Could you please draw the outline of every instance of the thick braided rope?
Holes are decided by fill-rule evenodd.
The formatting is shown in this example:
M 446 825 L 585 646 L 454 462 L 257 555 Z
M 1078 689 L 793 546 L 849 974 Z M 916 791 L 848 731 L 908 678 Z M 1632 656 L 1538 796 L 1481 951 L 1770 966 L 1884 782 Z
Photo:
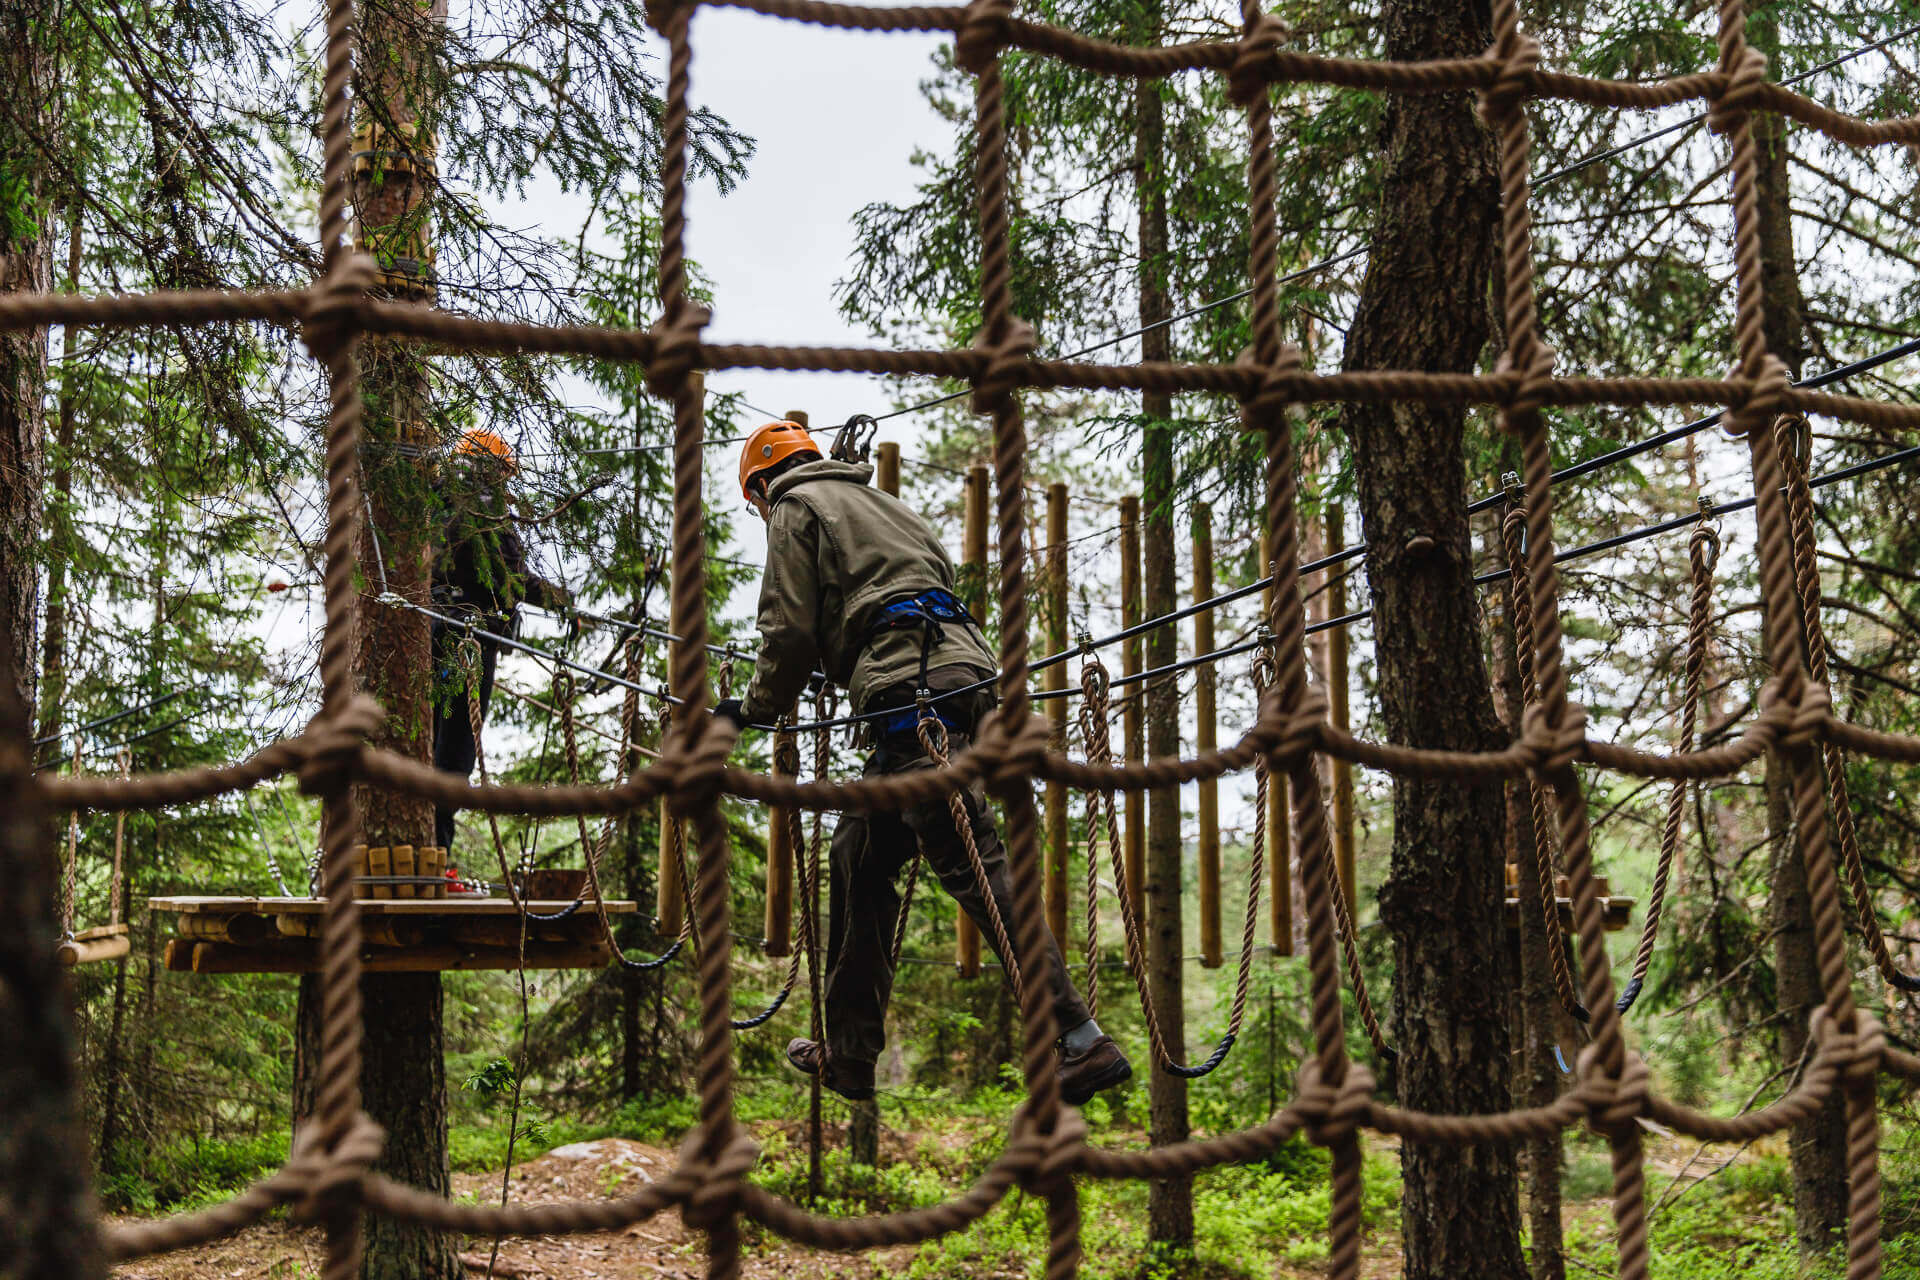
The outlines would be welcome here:
M 1806 645 L 1809 680 L 1831 697 L 1830 650 L 1820 615 L 1821 600 L 1814 525 L 1814 511 L 1805 462 L 1793 441 L 1796 433 L 1809 430 L 1805 419 L 1796 415 L 1780 415 L 1773 423 L 1775 449 L 1785 473 L 1796 595 Z M 1900 971 L 1888 949 L 1862 859 L 1842 750 L 1836 742 L 1826 738 L 1819 746 L 1836 841 L 1854 907 L 1860 935 L 1884 981 L 1893 989 L 1910 992 L 1920 989 L 1920 981 Z
M 1711 628 L 1713 576 L 1720 550 L 1719 537 L 1706 522 L 1707 513 L 1689 538 L 1691 589 L 1680 728 L 1676 744 L 1678 751 L 1690 751 L 1694 740 Z M 1630 978 L 1617 1003 L 1622 1014 L 1631 1008 L 1642 988 L 1651 963 L 1666 895 L 1677 859 L 1685 805 L 1691 790 L 1687 780 L 1678 780 L 1670 793 L 1652 887 Z
M 1645 1274 L 1638 1147 L 1634 1118 L 1644 1114 L 1698 1136 L 1729 1136 L 1794 1122 L 1838 1086 L 1847 1090 L 1850 1181 L 1849 1277 L 1879 1274 L 1874 1072 L 1920 1075 L 1920 1061 L 1893 1050 L 1851 999 L 1821 772 L 1810 766 L 1815 741 L 1908 761 L 1920 757 L 1920 742 L 1838 722 L 1802 657 L 1789 514 L 1778 495 L 1784 471 L 1764 422 L 1784 407 L 1894 427 L 1920 425 L 1920 410 L 1791 389 L 1763 342 L 1750 110 L 1775 110 L 1856 146 L 1920 139 L 1920 121 L 1856 122 L 1767 83 L 1737 0 L 1722 5 L 1720 70 L 1649 85 L 1621 85 L 1540 71 L 1511 3 L 1496 5 L 1497 46 L 1485 57 L 1413 65 L 1316 58 L 1279 49 L 1283 32 L 1250 4 L 1242 40 L 1134 50 L 1012 18 L 1008 5 L 980 0 L 966 9 L 868 9 L 803 0 L 739 0 L 762 12 L 876 30 L 952 30 L 980 86 L 983 339 L 972 353 L 705 345 L 685 293 L 686 9 L 654 13 L 670 44 L 661 273 L 665 320 L 651 332 L 499 324 L 365 299 L 366 264 L 345 254 L 349 5 L 329 8 L 321 224 L 325 278 L 309 292 L 94 299 L 0 298 L 0 325 L 194 323 L 252 318 L 303 324 L 335 397 L 328 432 L 327 626 L 322 651 L 323 710 L 306 733 L 239 766 L 134 779 L 46 779 L 53 801 L 122 811 L 220 794 L 295 768 L 326 806 L 322 1108 L 308 1140 L 271 1191 L 276 1203 L 296 1198 L 329 1224 L 328 1277 L 346 1277 L 357 1261 L 356 1202 L 453 1229 L 584 1230 L 638 1220 L 674 1203 L 713 1235 L 714 1274 L 737 1271 L 736 1209 L 798 1237 L 842 1247 L 919 1239 L 963 1225 L 1017 1181 L 1048 1197 L 1051 1277 L 1072 1269 L 1078 1228 L 1068 1175 L 1148 1176 L 1256 1155 L 1301 1129 L 1335 1148 L 1334 1275 L 1352 1275 L 1358 1209 L 1354 1128 L 1362 1123 L 1424 1142 L 1505 1141 L 1586 1115 L 1614 1141 L 1623 1275 Z M 1473 777 L 1530 773 L 1553 784 L 1574 893 L 1589 1001 L 1611 978 L 1589 959 L 1600 938 L 1583 803 L 1570 769 L 1579 760 L 1671 779 L 1723 775 L 1782 745 L 1796 760 L 1794 803 L 1811 886 L 1827 1010 L 1815 1013 L 1817 1053 L 1801 1085 L 1766 1111 L 1724 1122 L 1655 1099 L 1604 1010 L 1577 1089 L 1552 1107 L 1493 1116 L 1423 1117 L 1370 1103 L 1371 1080 L 1323 1036 L 1336 919 L 1313 899 L 1329 890 L 1306 866 L 1317 1054 L 1302 1076 L 1300 1097 L 1258 1130 L 1147 1153 L 1091 1153 L 1061 1115 L 1035 1060 L 1035 996 L 1024 999 L 1032 1104 L 976 1194 L 920 1214 L 827 1227 L 740 1183 L 753 1151 L 732 1124 L 728 1081 L 704 1071 L 701 1121 L 678 1172 L 628 1201 L 488 1211 L 450 1205 L 366 1175 L 378 1141 L 357 1111 L 357 931 L 348 786 L 354 779 L 431 797 L 455 794 L 426 768 L 361 745 L 379 710 L 353 697 L 349 665 L 353 556 L 360 503 L 352 460 L 360 426 L 354 332 L 414 337 L 477 351 L 572 351 L 648 361 L 655 386 L 675 402 L 676 689 L 704 707 L 704 613 L 698 541 L 700 414 L 688 377 L 698 367 L 832 368 L 969 378 L 995 423 L 1004 605 L 1024 587 L 1006 549 L 1024 546 L 1023 431 L 1013 394 L 1022 386 L 1211 391 L 1245 400 L 1249 425 L 1269 433 L 1269 520 L 1292 535 L 1291 463 L 1274 424 L 1297 399 L 1499 404 L 1525 447 L 1530 518 L 1526 569 L 1540 612 L 1541 707 L 1514 749 L 1472 755 L 1381 746 L 1330 733 L 1298 682 L 1297 590 L 1290 574 L 1277 593 L 1284 671 L 1243 742 L 1205 760 L 1102 769 L 1045 755 L 1024 723 L 1025 626 L 1002 646 L 1005 717 L 947 770 L 855 783 L 776 784 L 716 765 L 722 743 L 695 716 L 662 765 L 614 788 L 482 788 L 467 799 L 488 811 L 620 813 L 669 790 L 702 832 L 700 879 L 690 883 L 701 928 L 703 1063 L 710 1062 L 726 1000 L 726 965 L 712 963 L 715 920 L 725 945 L 725 847 L 713 816 L 720 791 L 819 807 L 902 807 L 984 778 L 1008 801 L 1019 950 L 1028 957 L 1039 912 L 1030 775 L 1129 791 L 1246 767 L 1257 757 L 1298 774 L 1318 748 L 1397 772 Z M 1155 76 L 1190 67 L 1221 72 L 1249 114 L 1255 351 L 1245 365 L 1086 366 L 1028 358 L 1032 336 L 1011 315 L 1001 49 L 1017 46 L 1118 75 Z M 1566 693 L 1553 569 L 1542 405 L 1723 403 L 1754 449 L 1771 680 L 1757 718 L 1736 744 L 1663 756 L 1587 741 Z M 1390 372 L 1319 377 L 1286 366 L 1278 342 L 1268 83 L 1280 79 L 1414 91 L 1478 88 L 1501 138 L 1509 361 L 1491 377 Z M 1704 96 L 1734 148 L 1738 366 L 1727 379 L 1556 379 L 1533 317 L 1522 102 L 1541 93 L 1610 106 L 1650 106 Z M 117 1232 L 130 1254 L 168 1246 L 189 1218 Z M 1323 818 L 1302 804 L 1303 865 L 1325 859 Z M 261 1202 L 246 1196 L 196 1220 L 211 1239 Z
M 1528 777 L 1518 782 L 1527 792 L 1532 818 L 1532 844 L 1536 867 L 1536 904 L 1544 923 L 1551 976 L 1563 1010 L 1583 1023 L 1590 1016 L 1578 997 L 1566 954 L 1558 909 L 1552 835 L 1555 825 L 1551 789 L 1538 778 Z M 1514 636 L 1514 650 L 1524 709 L 1529 710 L 1538 703 L 1538 683 L 1535 671 L 1536 646 L 1530 585 L 1524 562 L 1525 504 L 1512 505 L 1502 522 L 1502 540 L 1509 572 L 1509 610 Z
M 981 896 L 988 915 L 993 941 L 1017 1003 L 1025 1002 L 1020 957 L 1014 951 L 994 892 L 978 848 L 975 830 L 960 793 L 953 790 L 946 797 L 950 819 L 961 838 L 977 890 Z M 948 764 L 946 726 L 928 709 L 924 709 L 916 723 L 916 733 L 922 748 L 938 768 Z M 903 899 L 893 942 L 893 958 L 897 965 L 909 900 Z M 916 855 L 913 865 L 917 869 L 919 859 Z M 906 896 L 910 899 L 912 880 Z

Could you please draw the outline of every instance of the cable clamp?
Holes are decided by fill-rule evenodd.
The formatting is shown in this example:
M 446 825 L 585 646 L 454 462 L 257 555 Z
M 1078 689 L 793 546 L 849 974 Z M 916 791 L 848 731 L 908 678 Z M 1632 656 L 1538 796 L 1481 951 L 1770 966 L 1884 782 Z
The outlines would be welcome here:
M 1524 490 L 1519 474 L 1514 471 L 1502 472 L 1501 481 L 1505 501 L 1512 506 L 1524 505 Z
M 1091 659 L 1094 652 L 1093 636 L 1088 629 L 1082 629 L 1077 632 L 1076 639 L 1079 651 L 1084 659 Z

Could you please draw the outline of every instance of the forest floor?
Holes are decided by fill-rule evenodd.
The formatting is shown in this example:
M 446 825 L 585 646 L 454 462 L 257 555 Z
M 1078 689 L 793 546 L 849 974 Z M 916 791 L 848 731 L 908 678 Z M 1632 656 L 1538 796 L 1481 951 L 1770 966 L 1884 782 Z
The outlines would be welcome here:
M 672 1212 L 615 1232 L 501 1241 L 491 1274 L 506 1280 L 694 1280 L 705 1272 L 700 1240 Z M 211 1245 L 129 1263 L 114 1272 L 120 1280 L 309 1280 L 322 1272 L 322 1249 L 318 1232 L 273 1219 Z M 671 1149 L 616 1137 L 565 1145 L 512 1167 L 510 1198 L 522 1204 L 601 1198 L 629 1192 L 671 1168 Z M 750 1230 L 744 1275 L 751 1280 L 863 1280 L 904 1276 L 914 1269 L 915 1247 L 877 1250 L 857 1257 L 818 1252 Z M 1681 1181 L 1678 1191 L 1746 1157 L 1724 1149 L 1701 1151 L 1692 1143 L 1653 1137 L 1648 1148 L 1649 1170 Z M 1569 1197 L 1564 1214 L 1569 1233 L 1603 1237 L 1610 1231 L 1611 1199 L 1603 1187 L 1589 1198 Z M 1362 1280 L 1393 1280 L 1400 1275 L 1400 1240 L 1394 1231 L 1371 1231 L 1364 1249 Z M 502 1190 L 500 1173 L 456 1173 L 454 1195 L 475 1202 L 497 1202 Z M 494 1242 L 467 1238 L 457 1245 L 470 1277 L 486 1276 Z M 1306 1280 L 1325 1273 L 1321 1265 L 1274 1262 L 1266 1273 L 1274 1280 Z M 1026 1269 L 1009 1257 L 1002 1266 L 970 1266 L 972 1276 L 1018 1280 Z M 883 1150 L 882 1161 L 911 1158 L 902 1143 L 900 1150 Z M 1384 1155 L 1391 1144 L 1376 1137 L 1369 1144 Z

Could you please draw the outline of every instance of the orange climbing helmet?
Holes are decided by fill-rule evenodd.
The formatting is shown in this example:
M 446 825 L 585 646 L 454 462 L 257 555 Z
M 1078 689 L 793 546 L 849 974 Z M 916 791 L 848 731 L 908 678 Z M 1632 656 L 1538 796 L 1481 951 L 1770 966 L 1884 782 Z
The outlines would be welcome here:
M 820 449 L 806 428 L 794 421 L 777 421 L 760 426 L 748 436 L 740 459 L 740 482 L 744 498 L 758 509 L 764 511 L 765 498 L 754 491 L 755 477 L 794 456 L 809 453 L 817 457 L 822 456 Z
M 455 455 L 482 458 L 492 457 L 503 463 L 510 472 L 518 469 L 511 449 L 501 437 L 492 431 L 473 427 L 464 432 L 455 447 Z

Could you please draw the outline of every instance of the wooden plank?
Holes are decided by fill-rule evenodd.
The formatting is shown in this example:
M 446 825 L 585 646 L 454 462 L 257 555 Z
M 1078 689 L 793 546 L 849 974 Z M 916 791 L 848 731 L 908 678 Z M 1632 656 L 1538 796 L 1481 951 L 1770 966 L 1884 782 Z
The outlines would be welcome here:
M 58 958 L 61 964 L 67 967 L 119 958 L 128 955 L 130 948 L 130 938 L 124 932 L 88 940 L 74 939 L 60 943 L 58 950 Z
M 148 898 L 149 909 L 179 915 L 208 912 L 234 914 L 246 912 L 267 915 L 322 914 L 327 903 L 323 897 L 268 897 L 164 896 Z M 359 908 L 364 915 L 404 915 L 451 916 L 512 914 L 516 909 L 511 899 L 503 898 L 449 898 L 441 900 L 367 900 Z M 542 900 L 526 902 L 528 910 L 545 915 L 572 906 L 572 900 Z M 607 900 L 604 905 L 610 914 L 636 914 L 639 908 L 634 900 Z M 590 901 L 579 909 L 585 913 L 594 910 Z
M 1610 932 L 1620 932 L 1631 924 L 1631 914 L 1636 900 L 1630 897 L 1602 897 L 1600 901 L 1605 929 Z M 1570 932 L 1574 930 L 1572 901 L 1570 897 L 1562 896 L 1555 899 L 1562 926 Z M 1518 928 L 1520 901 L 1515 897 L 1510 897 L 1505 900 L 1509 926 Z
M 189 939 L 175 938 L 168 941 L 164 954 L 164 967 L 170 972 L 191 972 L 193 952 L 198 944 Z
M 127 935 L 129 927 L 126 923 L 114 923 L 81 930 L 74 935 L 74 941 L 91 941 L 104 938 Z
M 392 849 L 385 845 L 368 848 L 364 873 L 371 877 L 392 875 Z M 371 885 L 368 890 L 369 897 L 374 900 L 391 900 L 396 897 L 393 886 L 384 884 Z
M 406 949 L 368 949 L 362 953 L 362 970 L 371 973 L 512 970 L 521 967 L 518 949 L 443 944 Z M 209 942 L 198 943 L 192 953 L 191 972 L 202 974 L 297 973 L 319 972 L 321 954 L 315 942 L 287 940 L 271 946 L 245 947 Z M 611 954 L 605 947 L 564 943 L 530 943 L 525 951 L 527 969 L 582 969 L 602 967 L 610 962 Z
M 397 877 L 409 877 L 415 875 L 417 862 L 415 846 L 410 845 L 393 846 L 390 853 L 391 874 Z M 416 892 L 416 886 L 409 884 L 397 884 L 392 886 L 392 896 L 397 899 L 414 899 L 427 896 Z

